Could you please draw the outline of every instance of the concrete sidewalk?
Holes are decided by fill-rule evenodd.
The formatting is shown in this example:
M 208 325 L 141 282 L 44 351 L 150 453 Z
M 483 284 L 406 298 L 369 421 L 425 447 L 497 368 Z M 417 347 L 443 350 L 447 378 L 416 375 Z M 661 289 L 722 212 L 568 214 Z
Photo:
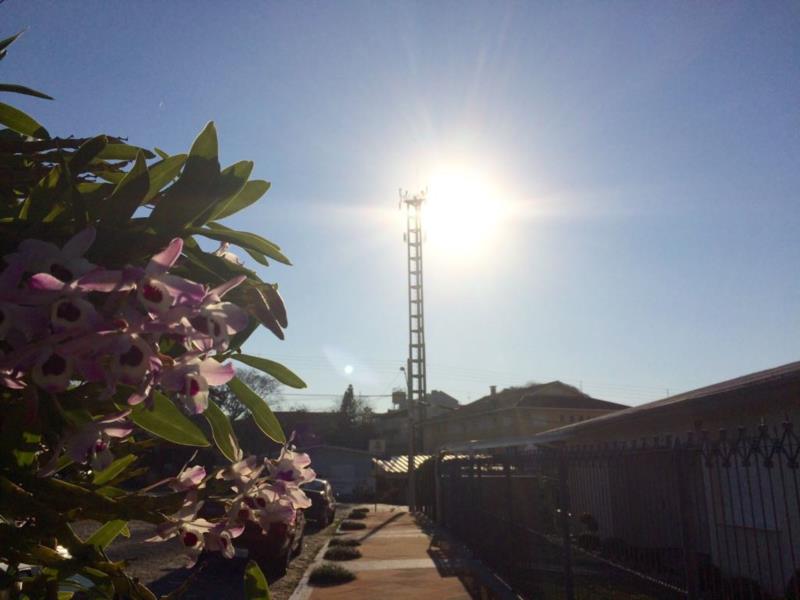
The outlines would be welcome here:
M 457 557 L 450 545 L 433 539 L 404 507 L 379 506 L 376 513 L 372 508 L 365 521 L 368 529 L 352 532 L 342 532 L 338 537 L 360 540 L 361 559 L 337 563 L 356 573 L 356 580 L 345 584 L 328 587 L 309 587 L 304 578 L 291 600 L 386 599 L 413 600 L 465 600 L 475 597 L 489 598 L 493 596 L 479 591 L 469 560 Z M 320 559 L 311 568 L 324 562 Z

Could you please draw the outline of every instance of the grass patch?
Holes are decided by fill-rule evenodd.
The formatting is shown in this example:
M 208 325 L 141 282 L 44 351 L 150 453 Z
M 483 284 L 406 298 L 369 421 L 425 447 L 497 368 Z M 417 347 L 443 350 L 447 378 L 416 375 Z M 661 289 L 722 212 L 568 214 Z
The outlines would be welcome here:
M 347 531 L 362 530 L 367 528 L 366 524 L 361 522 L 349 520 L 346 520 L 341 523 L 340 528 L 342 530 Z
M 355 539 L 349 538 L 332 538 L 329 542 L 329 546 L 356 547 L 361 545 L 361 542 Z
M 313 569 L 309 576 L 308 580 L 311 585 L 320 586 L 330 586 L 342 584 L 349 582 L 355 579 L 356 575 L 351 571 L 339 565 L 329 563 L 325 563 Z
M 323 557 L 328 560 L 342 561 L 358 559 L 363 555 L 361 553 L 357 548 L 348 546 L 336 546 L 328 548 Z
M 366 519 L 367 515 L 366 513 L 354 510 L 349 513 L 347 517 L 348 519 L 352 519 L 361 520 Z

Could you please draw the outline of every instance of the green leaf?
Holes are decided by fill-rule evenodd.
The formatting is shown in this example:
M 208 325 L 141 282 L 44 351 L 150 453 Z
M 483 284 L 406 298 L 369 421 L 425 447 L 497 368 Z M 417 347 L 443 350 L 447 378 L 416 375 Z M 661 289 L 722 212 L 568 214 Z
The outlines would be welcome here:
M 28 95 L 45 99 L 54 100 L 51 96 L 25 86 L 13 84 L 6 84 L 0 83 L 0 92 L 8 92 Z
M 148 202 L 166 185 L 178 175 L 186 160 L 187 154 L 180 154 L 168 157 L 150 167 L 149 171 L 150 181 L 150 188 L 143 202 Z
M 247 182 L 237 195 L 221 205 L 213 217 L 215 221 L 231 215 L 251 205 L 264 195 L 269 190 L 271 183 L 261 180 L 253 180 Z
M 119 488 L 111 486 L 106 486 L 97 489 L 95 492 L 105 497 L 113 499 L 118 498 L 125 496 L 128 492 Z
M 257 286 L 262 293 L 268 304 L 271 312 L 275 317 L 281 327 L 284 328 L 288 327 L 288 319 L 284 302 L 277 289 L 277 286 L 265 283 Z
M 5 55 L 9 46 L 14 42 L 22 35 L 23 31 L 21 31 L 16 34 L 0 41 L 0 59 L 2 59 Z
M 220 175 L 216 191 L 218 198 L 216 202 L 207 212 L 202 218 L 195 221 L 195 225 L 201 225 L 207 221 L 213 219 L 215 214 L 241 192 L 248 180 L 253 168 L 253 161 L 240 161 L 223 170 Z
M 25 113 L 7 104 L 0 103 L 0 124 L 4 125 L 10 129 L 19 133 L 39 139 L 50 139 L 50 135 L 44 127 L 31 117 Z
M 246 568 L 244 574 L 245 596 L 246 600 L 271 600 L 271 596 L 266 578 L 256 562 L 250 560 Z
M 163 394 L 156 391 L 153 395 L 153 408 L 149 408 L 143 403 L 136 406 L 131 413 L 131 418 L 135 424 L 156 436 L 176 444 L 201 447 L 211 446 L 201 430 L 179 410 L 171 400 Z
M 238 275 L 245 275 L 253 279 L 257 275 L 251 270 L 213 254 L 202 251 L 192 238 L 188 238 L 184 247 L 184 251 L 189 261 L 186 270 L 190 273 L 190 277 L 200 281 L 206 281 L 211 284 L 222 283 Z M 188 242 L 194 242 L 194 247 Z
M 112 520 L 107 522 L 92 534 L 86 541 L 86 543 L 103 549 L 107 548 L 113 541 L 127 526 L 126 520 Z
M 149 175 L 143 152 L 140 151 L 137 155 L 133 168 L 121 180 L 105 203 L 103 223 L 110 226 L 120 226 L 128 222 L 143 201 L 150 188 Z
M 105 469 L 94 473 L 93 484 L 99 486 L 103 486 L 109 483 L 125 470 L 125 469 L 138 459 L 134 454 L 129 454 L 114 461 Z
M 23 203 L 19 215 L 20 219 L 36 222 L 41 221 L 48 215 L 64 193 L 68 191 L 68 185 L 62 176 L 63 170 L 61 165 L 56 165 L 32 188 L 28 197 Z
M 99 135 L 84 142 L 72 156 L 69 162 L 69 167 L 72 174 L 76 176 L 85 171 L 91 161 L 95 159 L 104 149 L 108 143 L 108 138 L 104 135 Z
M 214 125 L 211 121 L 196 138 L 189 153 L 183 171 L 175 184 L 167 190 L 150 215 L 150 220 L 154 228 L 162 233 L 171 234 L 177 233 L 207 211 L 218 199 L 216 191 L 220 175 L 217 136 Z
M 220 451 L 229 461 L 234 462 L 241 460 L 242 452 L 228 417 L 213 400 L 209 400 L 208 408 L 202 413 L 211 427 L 214 441 Z
M 143 152 L 145 157 L 149 159 L 154 157 L 153 153 L 145 149 L 123 143 L 109 143 L 103 151 L 98 156 L 99 159 L 108 160 L 120 160 L 124 161 L 135 160 L 139 152 Z
M 40 434 L 28 431 L 23 431 L 19 433 L 19 440 L 16 447 L 12 451 L 17 466 L 23 468 L 33 465 L 38 450 L 40 445 L 41 438 Z
M 167 159 L 170 155 L 163 150 L 157 147 L 154 147 L 154 150 L 159 157 L 163 159 Z
M 250 249 L 245 249 L 245 252 L 260 264 L 264 266 L 269 266 L 269 263 L 264 255 Z
M 267 437 L 283 445 L 286 441 L 286 437 L 279 422 L 264 400 L 258 396 L 255 392 L 244 383 L 236 377 L 227 383 L 229 387 L 242 403 L 250 410 L 257 425 Z
M 264 358 L 243 354 L 233 354 L 231 357 L 242 362 L 271 376 L 282 383 L 296 389 L 301 389 L 306 387 L 305 382 L 299 377 L 286 367 L 276 362 Z
M 190 229 L 191 233 L 198 235 L 202 235 L 209 238 L 234 244 L 243 248 L 253 250 L 277 261 L 287 265 L 292 265 L 291 261 L 284 255 L 280 251 L 276 245 L 262 237 L 253 233 L 233 230 L 216 223 L 209 223 L 207 228 L 194 228 Z
M 96 168 L 91 170 L 96 176 L 106 181 L 117 185 L 123 180 L 127 173 L 123 171 L 101 170 Z
M 263 292 L 252 281 L 248 280 L 232 292 L 231 299 L 244 308 L 264 326 L 270 330 L 277 337 L 282 340 L 285 336 L 276 316 L 271 310 L 268 302 Z

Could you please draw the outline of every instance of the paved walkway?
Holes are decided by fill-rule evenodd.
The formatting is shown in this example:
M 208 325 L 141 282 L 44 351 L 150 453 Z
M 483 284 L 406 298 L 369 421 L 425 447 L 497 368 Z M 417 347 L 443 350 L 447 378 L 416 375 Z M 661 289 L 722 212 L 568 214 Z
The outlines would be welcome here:
M 359 539 L 362 558 L 339 563 L 355 573 L 357 578 L 349 583 L 328 587 L 307 586 L 306 576 L 290 600 L 357 600 L 361 599 L 400 600 L 467 600 L 473 597 L 467 589 L 475 587 L 474 578 L 469 569 L 467 560 L 453 557 L 446 545 L 433 540 L 404 508 L 378 505 L 377 513 L 371 508 L 366 521 L 367 529 L 353 532 L 340 532 L 339 537 Z M 321 555 L 315 565 L 323 563 Z

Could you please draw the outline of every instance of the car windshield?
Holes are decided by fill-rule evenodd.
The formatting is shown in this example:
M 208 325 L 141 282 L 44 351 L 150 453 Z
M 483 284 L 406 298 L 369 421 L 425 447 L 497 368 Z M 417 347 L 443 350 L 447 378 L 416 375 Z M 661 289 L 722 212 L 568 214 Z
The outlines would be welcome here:
M 325 487 L 324 482 L 320 480 L 313 480 L 302 487 L 307 490 L 318 491 L 323 491 Z

